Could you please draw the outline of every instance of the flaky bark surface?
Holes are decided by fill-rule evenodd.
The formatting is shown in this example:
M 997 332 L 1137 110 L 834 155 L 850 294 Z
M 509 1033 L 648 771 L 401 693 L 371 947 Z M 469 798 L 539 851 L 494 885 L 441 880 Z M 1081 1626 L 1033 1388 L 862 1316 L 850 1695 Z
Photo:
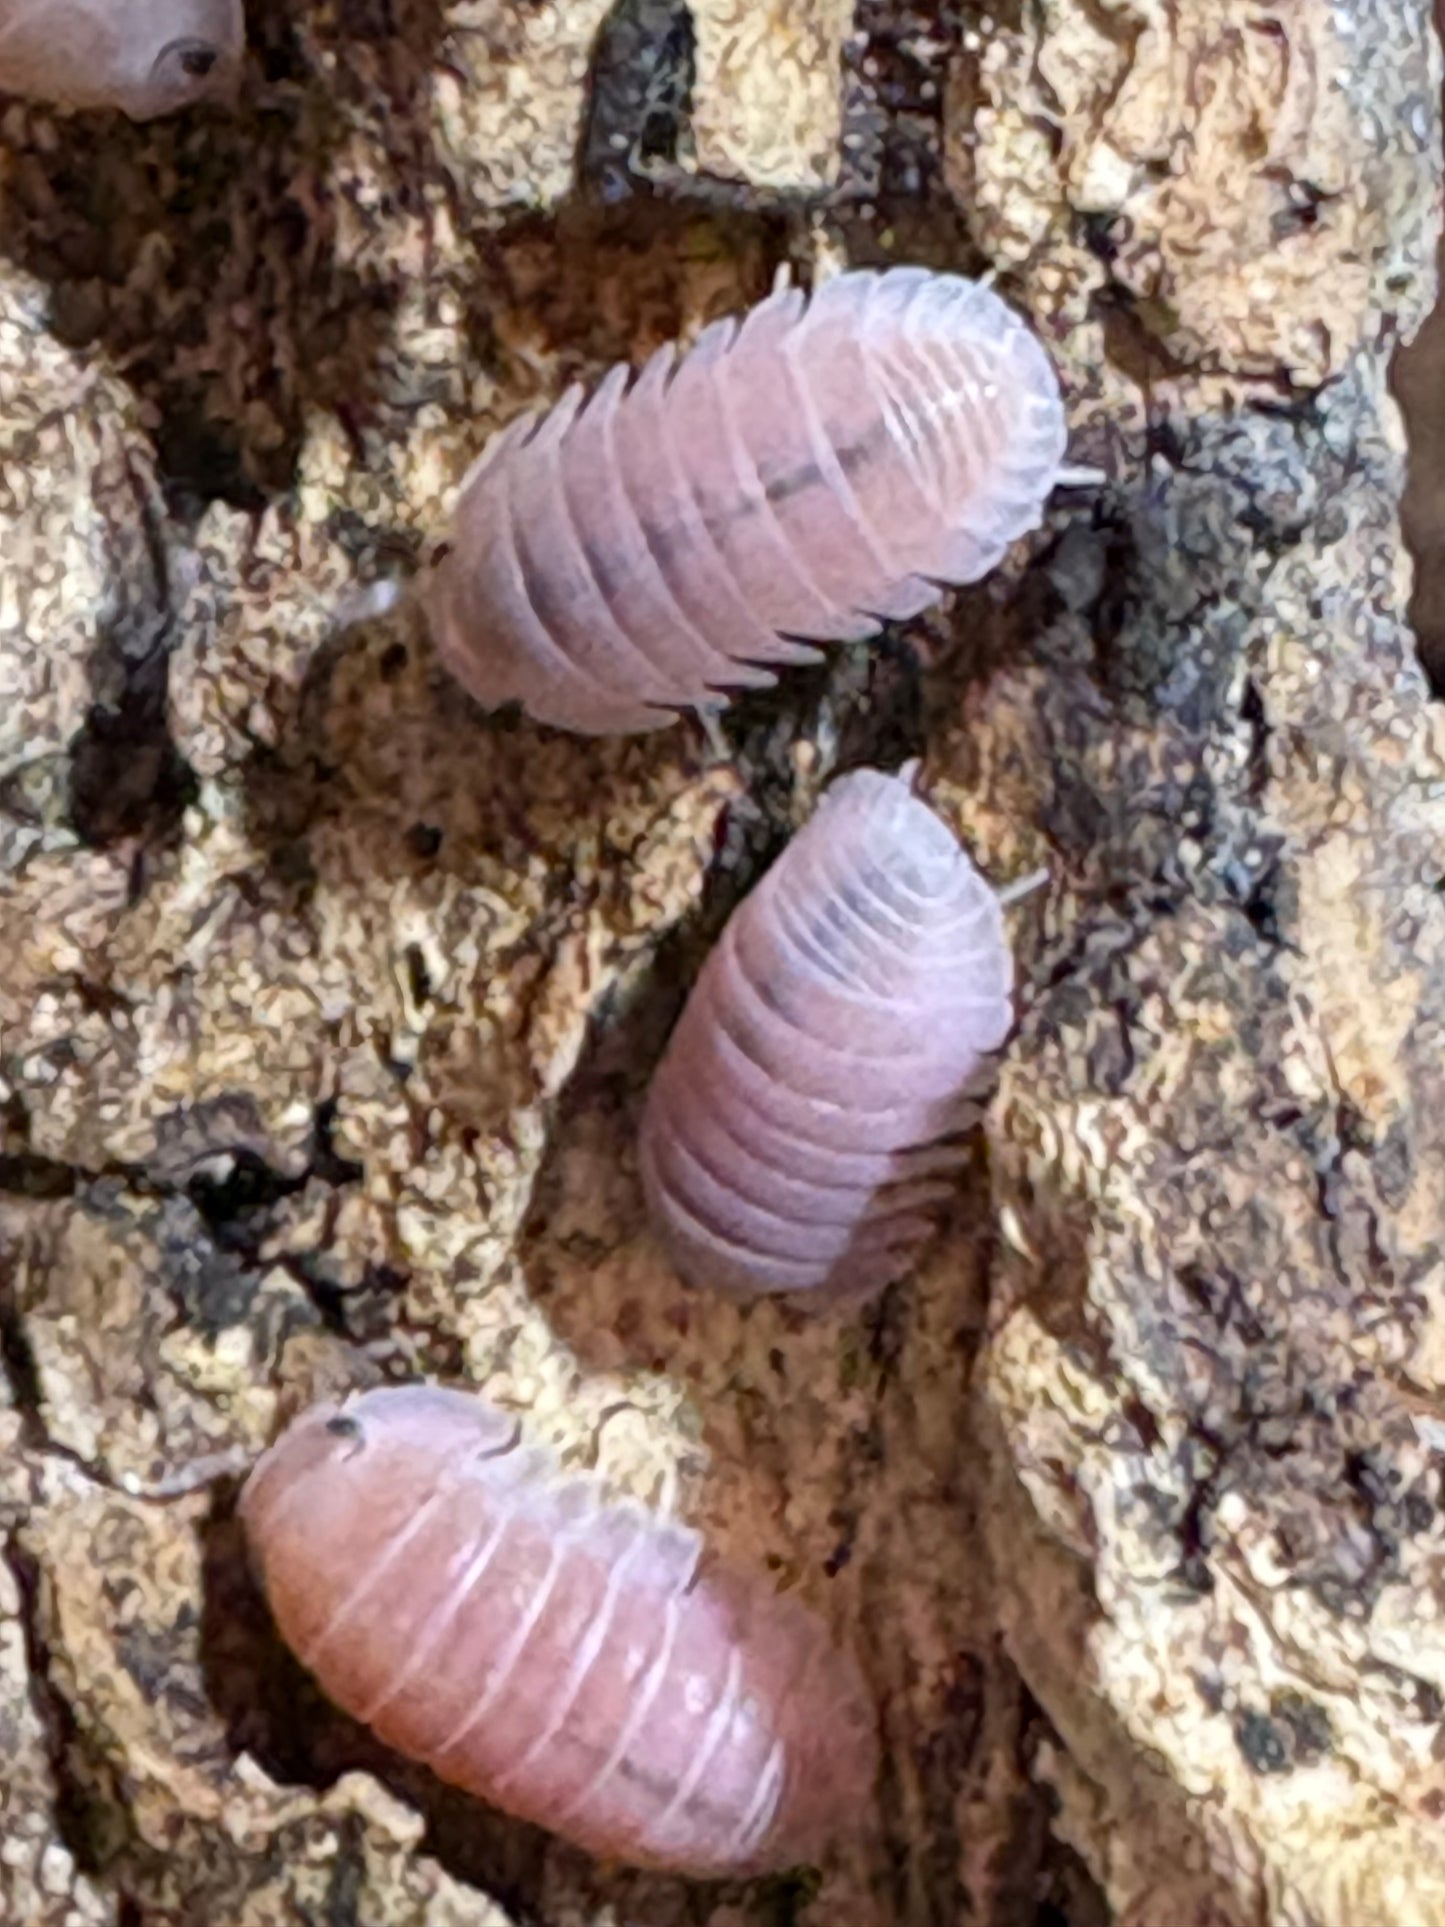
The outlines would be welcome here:
M 1175 22 L 1140 8 L 1102 17 L 1047 11 L 964 62 L 962 85 L 986 139 L 961 136 L 955 160 L 985 246 L 1010 256 L 1057 332 L 1100 457 L 1130 478 L 1093 530 L 1071 526 L 1045 565 L 1033 645 L 999 665 L 957 734 L 953 770 L 996 820 L 1030 825 L 1059 880 L 1040 916 L 1033 996 L 993 1117 L 995 1203 L 1003 1233 L 979 1387 L 1006 1641 L 1058 1728 L 1062 1823 L 1104 1879 L 1121 1922 L 1445 1919 L 1438 1742 L 1444 1653 L 1439 1505 L 1442 925 L 1440 895 L 1442 733 L 1402 620 L 1408 581 L 1395 520 L 1402 438 L 1384 387 L 1386 352 L 1426 302 L 1435 213 L 1435 64 L 1407 9 L 1279 7 L 1249 18 L 1206 5 Z
M 797 0 L 767 5 L 354 4 L 257 8 L 241 115 L 147 128 L 8 109 L 0 126 L 0 1399 L 1 1917 L 31 1923 L 469 1922 L 986 1923 L 1169 1921 L 1445 1921 L 1436 1425 L 1441 1164 L 1441 737 L 1404 629 L 1400 432 L 1384 390 L 1388 353 L 1430 300 L 1438 75 L 1422 22 L 1403 4 L 935 10 Z M 733 713 L 723 756 L 686 729 L 640 744 L 583 744 L 475 713 L 441 674 L 404 590 L 486 434 L 527 404 L 766 292 L 776 269 L 893 258 L 998 271 L 1060 357 L 1080 459 L 1108 472 L 995 581 L 914 630 L 932 660 L 859 649 Z M 865 1657 L 888 1744 L 877 1808 L 821 1875 L 724 1892 L 608 1871 L 435 1788 L 327 1709 L 279 1649 L 246 1576 L 231 1512 L 236 1476 L 287 1415 L 318 1392 L 417 1371 L 470 1379 L 623 1486 L 677 1507 L 815 1602 Z M 1015 912 L 1025 1011 L 987 1134 L 947 1235 L 918 1278 L 866 1316 L 812 1322 L 682 1294 L 645 1234 L 631 1149 L 640 1096 L 686 985 L 727 911 L 840 764 L 910 755 L 998 881 L 1047 864 L 1051 883 Z

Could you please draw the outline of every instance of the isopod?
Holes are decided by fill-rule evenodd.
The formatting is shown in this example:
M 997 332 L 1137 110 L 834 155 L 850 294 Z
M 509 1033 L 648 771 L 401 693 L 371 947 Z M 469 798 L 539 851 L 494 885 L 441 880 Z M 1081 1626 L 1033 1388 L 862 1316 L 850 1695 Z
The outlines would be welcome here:
M 420 1385 L 372 1391 L 304 1414 L 258 1462 L 241 1497 L 241 1515 L 278 1631 L 337 1704 L 445 1780 L 604 1857 L 707 1876 L 765 1871 L 811 1860 L 843 1822 L 858 1823 L 876 1772 L 875 1720 L 860 1673 L 808 1609 L 705 1552 L 696 1531 L 605 1494 L 591 1475 L 563 1472 L 546 1451 L 519 1442 L 516 1425 L 479 1395 Z
M 237 86 L 244 44 L 243 0 L 0 0 L 0 91 L 80 109 L 117 108 L 136 121 L 146 121 L 207 100 L 228 100 Z
M 672 343 L 655 352 L 635 381 L 627 364 L 615 365 L 590 395 L 573 385 L 544 417 L 524 417 L 491 440 L 463 486 L 450 549 L 433 572 L 426 598 L 439 649 L 455 677 L 487 708 L 519 700 L 535 719 L 584 734 L 631 733 L 668 724 L 684 709 L 716 710 L 736 689 L 772 685 L 775 665 L 819 660 L 813 641 L 863 639 L 937 601 L 944 585 L 974 582 L 996 566 L 1011 542 L 1038 525 L 1065 453 L 1065 422 L 1056 374 L 1042 344 L 995 292 L 958 276 L 903 268 L 842 273 L 811 297 L 783 288 L 745 315 L 713 323 L 680 360 Z
M 862 769 L 835 781 L 812 818 L 731 917 L 687 1001 L 649 1090 L 639 1141 L 641 1174 L 653 1224 L 677 1270 L 687 1281 L 740 1294 L 788 1292 L 815 1303 L 870 1294 L 906 1271 L 928 1236 L 966 1151 L 957 1136 L 973 1119 L 992 1058 L 1010 1030 L 1012 962 L 998 900 L 943 823 L 902 778 Z

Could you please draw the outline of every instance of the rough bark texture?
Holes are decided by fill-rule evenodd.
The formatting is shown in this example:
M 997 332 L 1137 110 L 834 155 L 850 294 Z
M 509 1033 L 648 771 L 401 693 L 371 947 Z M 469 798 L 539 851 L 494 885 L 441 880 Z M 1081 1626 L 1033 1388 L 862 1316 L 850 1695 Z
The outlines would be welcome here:
M 255 4 L 242 112 L 148 128 L 6 108 L 0 150 L 0 1917 L 40 1927 L 272 1922 L 909 1927 L 1291 1922 L 1410 1927 L 1445 1918 L 1445 1593 L 1440 1528 L 1445 742 L 1414 659 L 1397 514 L 1404 450 L 1385 371 L 1430 300 L 1438 183 L 1435 44 L 1406 0 L 971 8 L 561 2 Z M 999 273 L 1060 357 L 1079 459 L 1105 467 L 1105 487 L 1059 501 L 1044 537 L 899 649 L 854 650 L 730 716 L 726 756 L 691 735 L 596 745 L 477 715 L 440 673 L 404 589 L 483 439 L 524 404 L 766 292 L 776 271 L 898 258 Z M 232 1514 L 236 1476 L 287 1415 L 319 1392 L 425 1371 L 474 1382 L 623 1487 L 678 1507 L 861 1643 L 889 1754 L 875 1809 L 820 1874 L 721 1891 L 601 1869 L 406 1770 L 325 1706 L 280 1650 L 246 1574 Z M 646 1079 L 708 940 L 837 766 L 912 755 L 995 880 L 1048 865 L 1050 885 L 1012 912 L 1026 992 L 1022 1029 L 951 1230 L 918 1276 L 868 1315 L 820 1321 L 683 1294 L 644 1231 L 631 1143 Z
M 1408 581 L 1395 521 L 1403 454 L 1383 357 L 1427 300 L 1435 217 L 1437 68 L 1414 10 L 1364 7 L 1192 8 L 1186 18 L 1048 9 L 963 62 L 973 133 L 959 122 L 956 170 L 984 246 L 1012 258 L 1073 371 L 1081 431 L 1117 478 L 1093 527 L 1070 526 L 1034 581 L 1034 635 L 975 692 L 949 760 L 972 819 L 1027 826 L 1058 878 L 1040 915 L 1032 1000 L 993 1115 L 994 1201 L 1003 1233 L 978 1384 L 1006 1642 L 1057 1726 L 1062 1827 L 1102 1876 L 1121 1923 L 1445 1919 L 1438 1736 L 1445 1668 L 1438 1449 L 1445 921 L 1440 900 L 1442 735 L 1402 620 Z
M 1437 303 L 1414 339 L 1403 348 L 1393 365 L 1394 389 L 1406 416 L 1410 446 L 1409 470 L 1402 505 L 1402 519 L 1407 542 L 1415 564 L 1415 578 L 1409 613 L 1433 695 L 1445 688 L 1445 303 Z M 1438 0 L 1433 12 L 1438 35 L 1445 23 L 1445 6 Z

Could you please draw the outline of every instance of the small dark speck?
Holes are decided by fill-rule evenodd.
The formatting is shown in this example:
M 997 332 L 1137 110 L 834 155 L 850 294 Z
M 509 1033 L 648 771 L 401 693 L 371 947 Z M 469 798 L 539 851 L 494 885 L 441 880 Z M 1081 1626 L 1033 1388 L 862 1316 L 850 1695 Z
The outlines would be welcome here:
M 1196 1688 L 1204 1704 L 1211 1713 L 1219 1713 L 1223 1706 L 1223 1695 L 1219 1682 L 1212 1677 L 1197 1675 L 1195 1679 Z
M 1422 1533 L 1428 1530 L 1434 1521 L 1435 1510 L 1430 1500 L 1420 1491 L 1411 1491 L 1406 1496 L 1404 1503 L 1405 1518 L 1410 1533 Z
M 352 1439 L 360 1437 L 362 1429 L 358 1421 L 345 1414 L 338 1414 L 326 1422 L 326 1430 L 330 1435 L 340 1438 Z
M 404 672 L 409 660 L 408 651 L 404 644 L 397 642 L 387 647 L 380 660 L 379 671 L 382 681 L 393 682 Z
M 1284 1735 L 1272 1720 L 1261 1714 L 1250 1712 L 1239 1715 L 1234 1724 L 1234 1737 L 1247 1762 L 1258 1774 L 1289 1772 L 1292 1763 Z
M 1291 1740 L 1294 1759 L 1300 1763 L 1309 1764 L 1328 1754 L 1333 1746 L 1333 1735 L 1328 1713 L 1321 1704 L 1297 1692 L 1285 1691 L 1274 1695 L 1270 1708 L 1275 1717 L 1287 1730 Z
M 187 50 L 180 55 L 180 64 L 183 70 L 188 76 L 199 79 L 203 78 L 210 73 L 216 64 L 217 54 L 213 49 L 195 48 Z
M 431 1002 L 433 994 L 433 984 L 420 946 L 414 943 L 407 946 L 405 958 L 413 1002 L 419 1007 Z
M 1210 1595 L 1214 1591 L 1216 1582 L 1204 1551 L 1197 1548 L 1186 1554 L 1175 1575 L 1180 1585 L 1189 1591 L 1202 1597 Z
M 431 859 L 437 855 L 443 842 L 443 832 L 436 826 L 419 821 L 407 831 L 405 841 L 411 853 L 422 859 Z

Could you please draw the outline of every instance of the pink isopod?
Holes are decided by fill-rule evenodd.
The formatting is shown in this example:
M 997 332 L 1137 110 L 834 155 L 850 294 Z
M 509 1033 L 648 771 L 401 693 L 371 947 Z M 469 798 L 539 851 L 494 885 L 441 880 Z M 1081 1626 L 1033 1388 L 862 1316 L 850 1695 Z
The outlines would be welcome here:
M 902 778 L 862 769 L 834 782 L 815 814 L 731 917 L 685 1006 L 650 1088 L 638 1148 L 652 1223 L 684 1279 L 739 1294 L 796 1292 L 815 1304 L 870 1294 L 905 1272 L 930 1234 L 965 1152 L 958 1135 L 974 1119 L 993 1056 L 1010 1030 L 1012 962 L 998 900 L 943 823 Z
M 79 109 L 118 109 L 137 121 L 147 121 L 208 102 L 230 103 L 236 95 L 246 48 L 242 0 L 0 0 L 0 92 Z
M 843 1823 L 856 1825 L 869 1800 L 877 1762 L 874 1716 L 860 1673 L 807 1608 L 703 1552 L 699 1534 L 631 1502 L 608 1498 L 594 1476 L 562 1471 L 549 1453 L 520 1443 L 515 1422 L 477 1395 L 421 1385 L 372 1391 L 306 1412 L 256 1464 L 240 1504 L 252 1555 L 281 1635 L 337 1704 L 443 1779 L 604 1857 L 709 1877 L 760 1872 L 812 1860 Z
M 628 365 L 615 365 L 591 394 L 574 385 L 544 417 L 526 416 L 492 439 L 463 486 L 451 546 L 429 583 L 429 611 L 441 653 L 458 680 L 488 708 L 519 700 L 537 720 L 586 734 L 631 733 L 669 724 L 681 710 L 717 710 L 736 689 L 772 685 L 775 665 L 819 660 L 811 641 L 863 639 L 939 600 L 942 585 L 975 582 L 995 566 L 1011 542 L 1040 524 L 1047 495 L 1061 479 L 1066 429 L 1055 370 L 1038 339 L 995 292 L 958 276 L 901 268 L 843 273 L 812 296 L 782 289 L 747 314 L 710 325 L 680 360 L 672 343 L 655 353 L 635 380 Z

